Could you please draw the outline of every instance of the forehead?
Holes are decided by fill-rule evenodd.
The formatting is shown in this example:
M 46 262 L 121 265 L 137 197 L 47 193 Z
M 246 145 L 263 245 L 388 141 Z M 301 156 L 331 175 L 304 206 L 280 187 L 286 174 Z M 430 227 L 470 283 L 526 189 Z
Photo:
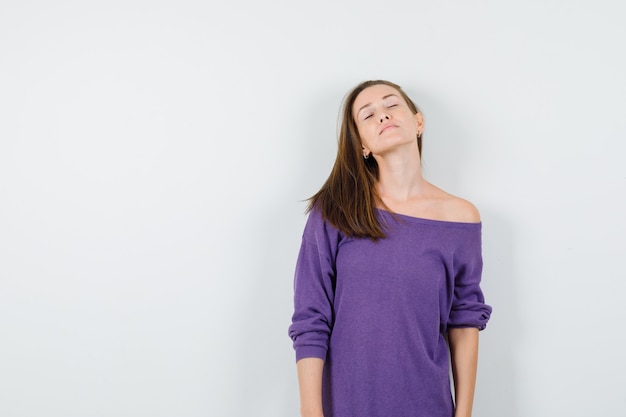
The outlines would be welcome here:
M 364 106 L 368 105 L 381 100 L 387 95 L 394 94 L 402 99 L 402 97 L 398 90 L 390 86 L 383 84 L 378 84 L 369 87 L 360 92 L 356 98 L 352 107 L 353 112 L 358 112 L 358 110 Z

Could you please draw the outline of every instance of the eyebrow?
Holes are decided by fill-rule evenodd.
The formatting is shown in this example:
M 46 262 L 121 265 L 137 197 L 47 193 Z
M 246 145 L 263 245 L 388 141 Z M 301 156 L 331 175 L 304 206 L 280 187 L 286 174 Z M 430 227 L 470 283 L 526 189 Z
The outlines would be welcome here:
M 365 108 L 372 105 L 372 103 L 369 103 L 363 106 L 357 111 L 357 115 Z M 389 97 L 394 96 L 398 97 L 397 95 L 392 93 L 393 94 L 389 94 L 383 97 L 382 96 L 382 100 L 384 100 Z

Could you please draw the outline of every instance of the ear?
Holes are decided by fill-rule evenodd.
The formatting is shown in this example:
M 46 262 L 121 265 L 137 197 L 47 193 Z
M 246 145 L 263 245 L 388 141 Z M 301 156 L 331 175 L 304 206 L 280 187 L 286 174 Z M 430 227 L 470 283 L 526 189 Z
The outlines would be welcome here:
M 424 127 L 424 122 L 423 115 L 419 112 L 414 115 L 417 125 L 417 131 L 418 135 L 423 133 Z
M 362 155 L 365 157 L 371 155 L 371 151 L 366 147 L 363 144 L 362 147 Z

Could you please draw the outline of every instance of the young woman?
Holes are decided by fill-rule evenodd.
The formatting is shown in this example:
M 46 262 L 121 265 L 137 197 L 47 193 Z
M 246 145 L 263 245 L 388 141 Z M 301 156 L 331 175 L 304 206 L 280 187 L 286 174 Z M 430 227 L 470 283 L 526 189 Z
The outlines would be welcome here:
M 480 285 L 482 267 L 481 248 L 481 225 L 478 211 L 471 203 L 447 193 L 426 181 L 421 172 L 421 149 L 424 120 L 416 106 L 398 85 L 386 81 L 366 81 L 353 89 L 346 97 L 336 162 L 326 183 L 310 200 L 308 218 L 296 267 L 294 291 L 294 312 L 289 332 L 296 354 L 302 417 L 466 417 L 471 415 L 477 366 L 478 331 L 486 327 L 492 308 L 485 304 Z M 453 401 L 449 378 L 451 362 L 455 395 Z

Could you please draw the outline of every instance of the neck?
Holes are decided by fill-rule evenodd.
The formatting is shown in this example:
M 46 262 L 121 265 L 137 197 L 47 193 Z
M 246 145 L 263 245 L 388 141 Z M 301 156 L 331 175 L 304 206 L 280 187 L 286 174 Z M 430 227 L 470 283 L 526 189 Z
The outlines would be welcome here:
M 390 200 L 396 202 L 405 202 L 421 194 L 426 187 L 427 183 L 423 177 L 421 171 L 421 161 L 417 152 L 400 152 L 396 153 L 377 157 L 377 161 L 379 169 L 379 179 L 376 185 L 379 196 L 384 200 Z

